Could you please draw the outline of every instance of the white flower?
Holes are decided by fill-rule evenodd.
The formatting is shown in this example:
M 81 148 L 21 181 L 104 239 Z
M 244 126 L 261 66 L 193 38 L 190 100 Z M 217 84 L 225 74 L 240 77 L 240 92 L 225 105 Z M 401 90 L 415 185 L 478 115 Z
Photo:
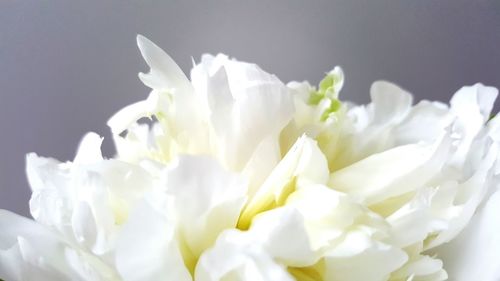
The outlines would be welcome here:
M 306 82 L 291 82 L 286 85 L 254 64 L 239 62 L 224 55 L 206 55 L 193 67 L 189 80 L 171 58 L 146 38 L 138 36 L 139 48 L 151 71 L 138 77 L 152 90 L 148 98 L 124 108 L 109 119 L 118 153 L 113 159 L 104 159 L 100 153 L 101 138 L 92 132 L 83 137 L 74 161 L 65 163 L 31 154 L 27 155 L 27 176 L 33 192 L 29 207 L 34 221 L 0 209 L 0 280 L 170 280 L 175 281 L 262 280 L 405 281 L 470 280 L 495 281 L 500 279 L 499 163 L 500 149 L 500 117 L 488 121 L 498 90 L 478 84 L 460 89 L 451 99 L 450 106 L 439 102 L 422 101 L 413 106 L 411 95 L 397 86 L 384 81 L 374 82 L 370 92 L 373 101 L 367 105 L 356 105 L 338 100 L 345 78 L 339 66 L 328 72 L 317 89 Z M 136 123 L 142 117 L 155 118 L 151 125 Z

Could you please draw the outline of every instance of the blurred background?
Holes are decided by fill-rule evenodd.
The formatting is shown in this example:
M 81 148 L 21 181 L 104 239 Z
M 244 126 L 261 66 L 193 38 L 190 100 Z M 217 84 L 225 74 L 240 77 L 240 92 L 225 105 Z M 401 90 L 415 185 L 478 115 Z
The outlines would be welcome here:
M 342 98 L 361 103 L 369 102 L 368 90 L 373 81 L 383 79 L 395 82 L 414 94 L 416 100 L 427 99 L 447 101 L 460 86 L 480 82 L 500 88 L 500 0 L 444 0 L 392 1 L 388 0 L 338 1 L 207 1 L 94 0 L 80 1 L 54 0 L 30 0 L 18 1 L 2 0 L 0 4 L 0 207 L 28 216 L 29 191 L 24 169 L 25 153 L 32 152 L 66 161 L 73 158 L 78 142 L 85 132 L 94 131 L 105 137 L 104 154 L 111 157 L 114 151 L 106 121 L 115 111 L 128 104 L 146 98 L 148 90 L 137 78 L 137 72 L 147 70 L 135 45 L 136 34 L 143 34 L 167 51 L 185 71 L 189 71 L 192 57 L 198 61 L 201 54 L 222 52 L 242 60 L 258 63 L 262 68 L 277 75 L 282 81 L 307 80 L 315 84 L 335 65 L 342 65 L 347 76 Z

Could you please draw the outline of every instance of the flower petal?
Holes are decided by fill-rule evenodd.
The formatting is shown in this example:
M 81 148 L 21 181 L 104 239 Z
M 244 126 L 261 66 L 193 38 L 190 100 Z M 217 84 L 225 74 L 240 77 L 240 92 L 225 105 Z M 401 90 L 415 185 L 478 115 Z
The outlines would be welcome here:
M 272 257 L 290 266 L 297 267 L 309 266 L 315 264 L 320 257 L 320 252 L 311 245 L 315 241 L 308 235 L 305 224 L 305 219 L 295 208 L 282 207 L 259 214 L 253 221 L 250 230 L 250 235 L 254 235 L 260 239 L 263 246 L 267 253 Z
M 290 281 L 294 280 L 291 275 L 287 272 L 285 267 L 275 262 L 251 237 L 242 232 L 235 230 L 227 230 L 220 235 L 214 247 L 204 252 L 200 258 L 196 268 L 195 277 L 195 281 L 217 281 L 221 280 L 248 281 Z
M 500 280 L 500 191 L 497 191 L 490 197 L 484 205 L 473 217 L 471 221 L 468 225 L 456 239 L 435 249 L 434 252 L 444 261 L 444 265 L 450 277 L 450 280 L 463 281 L 475 280 L 490 281 Z
M 450 137 L 444 136 L 435 143 L 427 144 L 420 143 L 401 146 L 376 154 L 370 156 L 354 164 L 335 172 L 330 175 L 329 185 L 333 188 L 347 193 L 364 202 L 369 205 L 377 203 L 389 198 L 401 195 L 419 188 L 437 174 L 449 155 L 451 143 Z
M 80 251 L 73 245 L 69 244 L 59 236 L 41 225 L 35 222 L 4 210 L 0 210 L 0 252 L 0 278 L 11 281 L 22 280 L 45 280 L 49 281 L 64 280 L 93 280 L 98 281 L 111 280 L 115 280 L 116 276 L 114 270 L 100 260 L 92 256 Z
M 318 147 L 316 142 L 304 135 L 300 138 L 297 141 L 271 173 L 245 208 L 239 219 L 238 226 L 243 229 L 248 228 L 253 217 L 257 214 L 268 209 L 284 204 L 287 197 L 296 187 L 308 182 L 313 182 L 321 184 L 326 183 L 328 176 L 328 165 L 324 156 Z
M 90 132 L 85 135 L 81 141 L 74 160 L 74 163 L 81 164 L 91 164 L 99 162 L 103 160 L 101 150 L 101 146 L 103 138 L 92 132 Z
M 294 111 L 292 98 L 284 84 L 273 75 L 266 73 L 256 65 L 232 60 L 222 55 L 210 59 L 204 58 L 192 77 L 194 85 L 202 85 L 206 85 L 205 93 L 210 115 L 210 119 L 216 134 L 219 139 L 221 152 L 228 165 L 237 170 L 241 170 L 249 159 L 255 149 L 264 138 L 271 136 L 277 139 L 281 131 L 291 119 Z M 197 90 L 203 87 L 197 86 Z
M 175 237 L 175 232 L 174 223 L 157 210 L 148 201 L 142 201 L 132 212 L 127 222 L 120 233 L 116 248 L 116 266 L 121 278 L 125 281 L 154 280 L 177 281 L 192 280 L 188 271 L 183 262 Z
M 137 35 L 137 44 L 144 59 L 151 69 L 149 73 L 145 74 L 140 72 L 139 77 L 143 82 L 144 84 L 154 89 L 174 89 L 180 92 L 191 91 L 192 87 L 189 81 L 183 72 L 173 59 L 165 53 L 162 49 L 145 37 L 141 35 Z
M 325 254 L 325 280 L 335 280 L 364 281 L 368 280 L 379 281 L 387 280 L 392 272 L 404 264 L 408 258 L 405 252 L 400 249 L 371 239 L 367 234 L 360 231 L 352 231 L 345 237 L 344 241 L 331 251 Z
M 67 280 L 69 272 L 69 270 L 63 261 L 64 253 L 64 248 L 57 237 L 41 226 L 30 220 L 10 212 L 4 210 L 0 210 L 0 243 L 0 278 L 7 280 Z
M 213 245 L 219 234 L 225 229 L 235 227 L 240 213 L 246 200 L 247 185 L 245 180 L 240 176 L 227 171 L 214 159 L 202 156 L 180 156 L 175 166 L 167 172 L 167 193 L 173 197 L 177 224 L 181 239 L 188 249 L 183 252 L 186 263 L 193 268 L 195 260 L 204 250 Z
M 373 102 L 373 122 L 376 124 L 381 124 L 396 123 L 402 120 L 408 113 L 411 107 L 413 98 L 410 94 L 396 85 L 385 81 L 378 81 L 373 83 L 370 90 L 370 94 Z

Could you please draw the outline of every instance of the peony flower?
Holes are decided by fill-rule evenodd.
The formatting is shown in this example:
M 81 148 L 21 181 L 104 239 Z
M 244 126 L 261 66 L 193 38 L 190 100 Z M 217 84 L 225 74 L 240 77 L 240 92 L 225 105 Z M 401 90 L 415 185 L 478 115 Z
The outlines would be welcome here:
M 411 94 L 388 81 L 375 82 L 370 90 L 372 101 L 369 105 L 357 105 L 338 99 L 345 79 L 341 68 L 336 67 L 315 87 L 306 82 L 283 83 L 254 64 L 240 62 L 223 55 L 206 55 L 192 68 L 189 80 L 171 58 L 147 38 L 137 36 L 138 46 L 151 71 L 138 76 L 151 91 L 148 97 L 119 111 L 109 121 L 117 151 L 115 158 L 105 159 L 100 150 L 102 138 L 93 132 L 84 135 L 73 162 L 64 162 L 30 153 L 26 158 L 28 179 L 32 190 L 30 206 L 34 221 L 0 209 L 0 280 L 169 280 L 176 281 L 261 280 L 406 281 L 469 280 L 500 281 L 500 193 L 499 189 L 500 117 L 489 118 L 498 90 L 479 84 L 464 87 L 454 94 L 449 105 L 438 102 L 421 101 L 414 106 Z

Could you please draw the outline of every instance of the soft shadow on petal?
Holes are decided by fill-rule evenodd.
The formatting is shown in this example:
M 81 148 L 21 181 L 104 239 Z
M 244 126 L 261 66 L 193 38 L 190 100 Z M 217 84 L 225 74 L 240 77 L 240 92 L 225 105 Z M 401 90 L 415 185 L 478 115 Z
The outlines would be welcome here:
M 192 279 L 183 262 L 176 240 L 175 235 L 174 223 L 168 219 L 145 200 L 134 209 L 119 235 L 116 250 L 116 266 L 119 273 L 124 281 L 160 280 L 169 281 L 187 281 Z
M 482 281 L 495 281 L 500 280 L 500 191 L 496 191 L 487 201 L 482 208 L 477 211 L 468 225 L 454 240 L 431 251 L 444 261 L 444 267 L 450 276 L 450 280 L 459 281 L 481 280 Z

